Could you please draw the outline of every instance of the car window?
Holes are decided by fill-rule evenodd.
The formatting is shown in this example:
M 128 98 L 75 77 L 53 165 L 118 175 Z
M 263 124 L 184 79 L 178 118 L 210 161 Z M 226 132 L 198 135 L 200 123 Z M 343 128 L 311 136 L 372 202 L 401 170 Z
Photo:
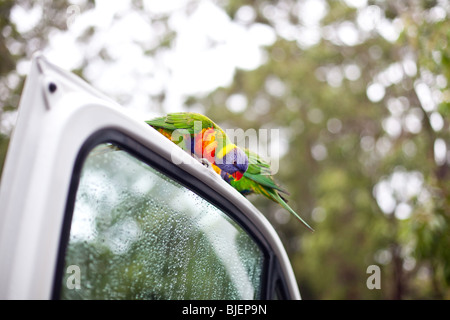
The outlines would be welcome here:
M 91 151 L 83 164 L 74 206 L 68 242 L 65 253 L 60 292 L 60 299 L 260 299 L 261 286 L 264 255 L 252 237 L 224 212 L 200 196 L 123 150 L 110 144 L 101 144 Z

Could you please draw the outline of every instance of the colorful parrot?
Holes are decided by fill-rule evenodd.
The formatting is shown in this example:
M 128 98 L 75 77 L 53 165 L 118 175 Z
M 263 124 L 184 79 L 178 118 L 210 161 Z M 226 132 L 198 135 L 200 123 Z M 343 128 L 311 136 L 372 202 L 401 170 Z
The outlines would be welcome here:
M 230 176 L 237 181 L 242 178 L 244 173 L 248 168 L 248 159 L 244 151 L 239 148 L 229 140 L 225 132 L 215 123 L 205 116 L 195 113 L 171 113 L 166 116 L 147 121 L 145 122 L 159 131 L 159 132 L 198 159 L 206 159 L 211 164 L 213 169 L 225 179 Z
M 220 127 L 207 117 L 197 113 L 182 112 L 178 113 L 173 113 L 151 120 L 145 122 L 193 156 L 200 160 L 205 159 L 209 162 L 214 170 L 226 181 L 244 196 L 253 193 L 261 194 L 276 202 L 302 222 L 309 230 L 314 231 L 286 202 L 286 200 L 279 193 L 289 194 L 274 181 L 269 165 L 257 154 L 247 149 L 242 150 L 230 141 L 226 134 Z

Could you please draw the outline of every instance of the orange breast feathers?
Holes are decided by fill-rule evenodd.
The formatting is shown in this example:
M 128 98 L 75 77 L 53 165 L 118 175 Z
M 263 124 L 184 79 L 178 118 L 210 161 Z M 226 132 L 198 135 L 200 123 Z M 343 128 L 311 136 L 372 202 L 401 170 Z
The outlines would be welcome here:
M 216 140 L 216 131 L 212 128 L 204 128 L 201 132 L 195 135 L 194 139 L 194 151 L 197 156 L 203 158 L 207 159 L 212 165 L 215 161 L 215 151 L 218 144 Z
M 216 140 L 216 131 L 212 128 L 205 128 L 199 133 L 194 135 L 194 150 L 191 149 L 191 147 L 186 145 L 186 149 L 187 148 L 196 154 L 197 157 L 204 158 L 208 160 L 211 164 L 214 171 L 219 174 L 221 173 L 221 169 L 215 165 L 215 151 L 218 144 Z M 166 130 L 162 129 L 158 129 L 159 132 L 167 138 L 172 141 L 172 133 Z M 190 145 L 190 137 L 184 137 L 185 142 Z

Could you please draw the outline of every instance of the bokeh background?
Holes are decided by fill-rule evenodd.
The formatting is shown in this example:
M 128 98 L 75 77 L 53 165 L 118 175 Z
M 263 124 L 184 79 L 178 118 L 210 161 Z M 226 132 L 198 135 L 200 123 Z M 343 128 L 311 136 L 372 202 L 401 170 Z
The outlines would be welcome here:
M 41 50 L 51 62 L 75 73 L 114 99 L 130 112 L 144 119 L 174 111 L 192 111 L 204 113 L 226 128 L 259 129 L 279 129 L 280 137 L 272 144 L 281 165 L 275 178 L 290 191 L 289 202 L 317 231 L 312 234 L 274 203 L 254 195 L 249 199 L 267 216 L 281 237 L 292 263 L 303 299 L 450 299 L 450 90 L 450 2 L 438 0 L 384 1 L 380 0 L 264 0 L 180 0 L 60 1 L 0 0 L 0 169 L 5 158 L 10 136 L 15 124 L 20 96 L 33 52 Z M 369 290 L 366 284 L 369 265 L 379 265 L 381 272 L 381 289 Z

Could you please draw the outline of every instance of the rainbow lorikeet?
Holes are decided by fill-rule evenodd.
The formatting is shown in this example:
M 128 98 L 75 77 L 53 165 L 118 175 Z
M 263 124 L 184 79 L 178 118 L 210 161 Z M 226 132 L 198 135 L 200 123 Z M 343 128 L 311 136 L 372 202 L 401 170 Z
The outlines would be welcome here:
M 249 163 L 246 155 L 243 151 L 230 141 L 224 131 L 216 124 L 208 118 L 202 115 L 195 113 L 171 113 L 166 116 L 147 121 L 145 122 L 152 126 L 169 139 L 198 159 L 206 159 L 211 164 L 213 169 L 225 179 L 230 176 L 235 180 L 241 179 L 248 168 Z
M 288 204 L 280 193 L 287 194 L 287 191 L 280 187 L 274 180 L 271 173 L 269 164 L 264 161 L 259 155 L 247 149 L 243 150 L 231 142 L 224 131 L 215 123 L 207 117 L 198 113 L 182 112 L 177 113 L 172 113 L 165 116 L 146 121 L 152 127 L 193 156 L 201 160 L 206 159 L 214 170 L 226 181 L 243 195 L 254 193 L 261 194 L 274 201 L 279 204 L 298 219 L 310 230 L 314 231 Z

